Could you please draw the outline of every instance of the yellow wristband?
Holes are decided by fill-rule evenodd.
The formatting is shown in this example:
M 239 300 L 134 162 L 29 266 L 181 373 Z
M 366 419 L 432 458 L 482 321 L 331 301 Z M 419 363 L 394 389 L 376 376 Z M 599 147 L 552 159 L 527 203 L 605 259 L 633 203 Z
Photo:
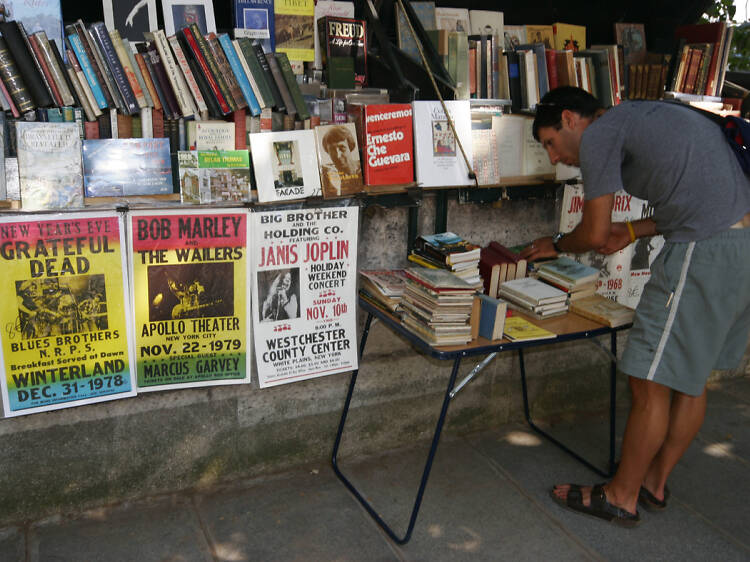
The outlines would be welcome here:
M 636 241 L 636 237 L 633 226 L 632 225 L 630 221 L 626 221 L 625 224 L 628 230 L 630 237 L 630 242 L 632 243 Z

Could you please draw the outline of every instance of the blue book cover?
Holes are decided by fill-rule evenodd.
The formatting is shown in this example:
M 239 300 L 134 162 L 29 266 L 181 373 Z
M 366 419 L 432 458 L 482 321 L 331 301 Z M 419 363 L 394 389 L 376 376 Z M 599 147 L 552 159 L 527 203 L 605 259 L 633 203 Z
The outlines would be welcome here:
M 275 49 L 275 38 L 274 7 L 273 0 L 233 0 L 234 7 L 233 16 L 235 29 L 242 32 L 235 31 L 235 38 L 244 37 L 257 40 L 261 45 L 265 53 L 273 53 Z
M 90 197 L 143 195 L 166 194 L 173 192 L 169 138 L 128 138 L 126 139 L 91 139 L 83 141 L 83 163 L 85 196 Z
M 241 91 L 248 104 L 251 113 L 255 116 L 259 115 L 261 111 L 260 106 L 254 94 L 251 86 L 229 37 L 227 33 L 220 33 L 218 37 L 219 42 L 226 56 L 232 71 L 236 78 Z
M 507 303 L 501 300 L 485 294 L 477 293 L 477 295 L 480 299 L 481 303 L 481 307 L 479 329 L 479 335 L 484 338 L 490 340 L 498 339 L 502 338 L 503 331 L 507 309 Z
M 90 61 L 84 49 L 82 42 L 77 34 L 69 34 L 68 39 L 71 47 L 89 85 L 96 101 L 100 109 L 106 109 L 108 106 L 102 90 Z
M 55 39 L 60 53 L 65 53 L 65 47 L 63 35 L 61 0 L 4 0 L 5 12 L 5 21 L 21 21 L 27 34 L 29 35 L 42 29 L 50 40 Z

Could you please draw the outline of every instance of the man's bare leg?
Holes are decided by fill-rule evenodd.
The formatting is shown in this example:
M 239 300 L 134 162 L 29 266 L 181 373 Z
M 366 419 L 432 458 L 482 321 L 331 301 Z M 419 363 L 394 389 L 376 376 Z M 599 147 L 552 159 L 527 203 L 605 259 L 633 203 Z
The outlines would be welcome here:
M 605 485 L 605 492 L 610 503 L 635 514 L 639 490 L 650 465 L 665 441 L 669 425 L 670 411 L 670 389 L 663 385 L 639 378 L 629 377 L 632 399 L 631 409 L 628 418 L 624 435 L 620 465 L 612 481 Z M 555 486 L 553 493 L 560 499 L 566 499 L 570 485 Z M 581 492 L 584 505 L 590 505 L 590 487 L 584 487 Z

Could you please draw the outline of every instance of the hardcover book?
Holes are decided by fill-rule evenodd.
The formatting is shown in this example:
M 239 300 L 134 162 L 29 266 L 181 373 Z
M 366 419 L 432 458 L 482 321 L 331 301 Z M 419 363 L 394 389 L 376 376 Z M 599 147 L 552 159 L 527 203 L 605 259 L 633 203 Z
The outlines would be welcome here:
M 360 192 L 363 188 L 363 181 L 355 128 L 354 123 L 320 125 L 314 129 L 319 160 L 322 191 L 325 198 L 352 195 Z
M 469 178 L 469 169 L 439 101 L 415 101 L 412 105 L 413 109 L 416 179 L 424 187 L 472 185 L 473 180 Z M 445 102 L 470 166 L 472 162 L 472 150 L 470 104 L 468 100 L 453 100 Z
M 27 39 L 18 22 L 11 21 L 9 22 L 0 22 L 0 32 L 19 71 L 24 77 L 25 84 L 34 102 L 36 107 L 46 107 L 54 105 L 52 97 L 45 85 L 44 78 L 37 66 L 27 43 Z
M 274 0 L 275 34 L 275 53 L 286 53 L 290 60 L 303 61 L 314 61 L 314 0 Z
M 257 57 L 251 41 L 246 38 L 240 38 L 235 40 L 240 49 L 254 81 L 261 95 L 263 101 L 262 108 L 271 107 L 275 105 L 275 99 L 270 85 L 268 81 L 270 77 L 266 73 L 263 69 Z
M 16 121 L 16 129 L 18 166 L 22 208 L 32 210 L 39 210 L 83 207 L 83 182 L 81 160 L 81 142 L 78 125 L 74 123 L 48 123 Z
M 25 82 L 18 69 L 4 39 L 0 36 L 0 76 L 3 82 L 19 112 L 24 113 L 35 109 L 35 103 L 26 87 Z
M 225 82 L 228 88 L 231 97 L 233 110 L 242 109 L 240 108 L 248 107 L 236 77 L 220 44 L 217 35 L 212 33 L 205 36 L 206 43 L 216 63 L 218 70 Z
M 255 182 L 257 187 L 259 201 L 264 202 L 306 198 L 321 195 L 320 178 L 314 132 L 310 130 L 296 130 L 265 133 L 249 135 L 252 159 L 254 163 Z M 256 165 L 261 162 L 267 163 L 264 165 Z
M 370 104 L 359 106 L 361 114 L 361 133 L 365 185 L 387 185 L 411 183 L 414 179 L 412 107 L 408 104 Z
M 146 195 L 164 194 L 173 192 L 169 139 L 164 138 L 142 139 L 121 138 L 117 139 L 92 139 L 83 141 L 83 162 L 85 195 L 89 197 Z
M 143 36 L 149 41 L 153 40 L 166 73 L 167 77 L 172 88 L 179 107 L 179 111 L 182 117 L 192 117 L 195 113 L 194 106 L 186 83 L 182 74 L 173 56 L 165 34 L 163 30 L 157 30 L 152 33 L 148 33 Z
M 332 16 L 325 16 L 317 21 L 322 61 L 324 67 L 332 57 L 350 58 L 354 59 L 354 82 L 360 86 L 365 86 L 367 82 L 367 48 L 366 21 L 357 19 Z
M 237 202 L 250 200 L 252 185 L 251 181 L 249 152 L 245 150 L 219 150 L 215 151 L 178 151 L 180 193 L 182 202 L 187 203 L 211 203 L 223 201 Z
M 274 5 L 273 0 L 233 0 L 234 9 L 233 13 L 235 33 L 235 38 L 245 38 L 259 41 L 262 47 L 267 54 L 275 51 L 275 28 Z
M 215 60 L 212 55 L 207 42 L 196 25 L 192 25 L 179 31 L 188 47 L 186 54 L 190 53 L 190 55 L 195 60 L 208 84 L 213 95 L 216 100 L 222 115 L 227 115 L 234 109 L 229 90 L 226 83 L 220 75 L 218 67 Z
M 599 275 L 599 270 L 581 263 L 564 255 L 553 260 L 543 262 L 539 264 L 538 268 L 539 276 L 543 278 L 548 277 L 552 280 L 564 281 L 570 288 L 579 286 L 596 280 Z
M 95 22 L 89 28 L 90 32 L 94 40 L 97 44 L 108 67 L 120 97 L 123 99 L 125 112 L 130 115 L 138 112 L 139 108 L 135 95 L 126 75 L 121 62 L 109 35 L 109 33 L 103 22 Z
M 194 122 L 195 134 L 192 139 L 188 132 L 188 143 L 192 149 L 200 151 L 234 150 L 236 142 L 235 135 L 235 126 L 233 123 L 224 121 L 199 121 Z
M 208 109 L 205 99 L 190 65 L 179 41 L 176 35 L 172 35 L 166 38 L 170 45 L 176 61 L 182 72 L 186 86 L 187 86 L 200 115 L 206 117 Z
M 635 310 L 597 294 L 581 299 L 570 302 L 570 311 L 584 317 L 609 326 L 613 328 L 632 323 Z
M 323 16 L 334 16 L 346 18 L 354 18 L 354 4 L 352 1 L 330 0 L 318 0 L 315 5 L 314 16 L 314 45 L 315 55 L 313 68 L 318 69 L 324 69 L 321 49 L 319 21 Z
M 553 23 L 554 44 L 554 48 L 558 50 L 571 50 L 575 52 L 586 49 L 586 30 L 585 26 L 562 23 Z
M 481 310 L 480 308 L 479 335 L 488 340 L 497 340 L 503 337 L 507 308 L 507 303 L 499 299 L 483 294 L 476 295 L 480 300 Z
M 223 51 L 230 68 L 230 71 L 234 76 L 245 102 L 252 115 L 259 115 L 261 110 L 260 106 L 251 86 L 250 82 L 242 66 L 239 58 L 229 37 L 225 32 L 218 36 L 218 41 Z
M 290 95 L 296 111 L 297 118 L 302 121 L 309 119 L 310 115 L 307 105 L 304 100 L 298 83 L 292 69 L 291 64 L 286 53 L 276 53 L 275 58 L 282 76 Z M 293 113 L 287 113 L 293 117 Z

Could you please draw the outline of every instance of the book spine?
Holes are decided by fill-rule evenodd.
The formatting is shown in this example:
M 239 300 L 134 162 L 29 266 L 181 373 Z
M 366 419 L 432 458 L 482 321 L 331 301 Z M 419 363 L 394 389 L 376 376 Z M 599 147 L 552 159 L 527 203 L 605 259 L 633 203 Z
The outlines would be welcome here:
M 146 97 L 136 74 L 136 69 L 132 64 L 128 52 L 130 49 L 126 46 L 117 30 L 109 31 L 109 40 L 121 65 L 123 73 L 129 85 L 139 110 L 147 106 Z
M 276 110 L 281 111 L 286 110 L 284 98 L 282 96 L 279 88 L 270 66 L 269 60 L 266 56 L 261 45 L 256 42 L 253 42 L 252 46 L 259 64 L 264 72 L 275 102 Z M 272 53 L 268 56 L 273 57 Z
M 203 96 L 203 98 L 207 106 L 209 115 L 217 118 L 224 115 L 220 108 L 211 88 L 196 59 L 192 56 L 192 52 L 187 44 L 184 35 L 179 35 L 178 40 L 182 45 L 186 58 L 188 64 L 196 81 L 197 85 Z
M 69 76 L 74 89 L 79 99 L 79 101 L 85 113 L 87 121 L 94 121 L 97 117 L 94 113 L 90 101 L 78 80 L 78 79 L 72 66 L 67 66 L 66 70 Z
M 198 111 L 202 113 L 207 113 L 208 109 L 207 104 L 189 65 L 186 57 L 176 35 L 172 35 L 167 38 L 175 57 L 177 63 L 182 71 L 185 80 L 195 101 Z
M 229 90 L 230 96 L 234 106 L 234 110 L 246 107 L 247 105 L 235 76 L 232 70 L 220 44 L 215 34 L 211 33 L 205 37 L 208 46 L 215 60 L 220 73 L 226 83 Z
M 66 65 L 54 40 L 50 42 L 47 38 L 43 30 L 40 34 L 44 47 L 49 49 L 50 54 L 54 62 L 54 66 L 60 74 L 65 85 L 65 88 L 70 95 L 71 103 L 65 105 L 76 106 L 80 106 L 81 104 L 73 83 L 68 74 Z
M 2 94 L 2 106 L 5 111 L 10 111 L 14 118 L 19 118 L 21 114 L 7 89 L 5 84 L 0 78 L 0 91 Z M 2 179 L 0 177 L 0 182 Z
M 261 110 L 260 106 L 253 92 L 252 88 L 233 46 L 230 37 L 225 33 L 218 35 L 218 40 L 243 96 L 252 115 L 259 115 Z
M 184 117 L 190 117 L 194 115 L 193 105 L 189 97 L 189 93 L 172 54 L 165 34 L 163 30 L 156 30 L 153 33 L 157 49 L 167 73 L 167 76 L 174 91 L 181 115 Z
M 30 48 L 44 79 L 45 83 L 51 94 L 55 104 L 59 107 L 67 104 L 63 100 L 62 96 L 57 84 L 54 79 L 50 65 L 50 61 L 46 59 L 42 51 L 38 37 L 33 34 L 27 37 Z
M 162 95 L 157 89 L 153 76 L 153 71 L 150 67 L 150 60 L 144 49 L 143 53 L 139 50 L 134 56 L 139 67 L 144 80 L 144 83 L 150 95 L 154 109 L 161 110 L 163 105 L 162 102 Z
M 191 24 L 191 26 L 184 29 L 185 36 L 205 76 L 216 96 L 222 111 L 225 115 L 236 109 L 227 85 L 222 76 L 206 40 L 200 32 L 197 24 Z
M 139 105 L 135 96 L 114 46 L 111 41 L 109 34 L 103 22 L 96 22 L 89 27 L 89 31 L 102 54 L 102 57 L 112 77 L 113 82 L 124 104 L 123 108 L 128 115 L 139 112 Z
M 58 64 L 58 61 L 47 37 L 46 32 L 42 30 L 32 34 L 32 37 L 37 40 L 43 58 L 48 68 L 51 75 L 51 82 L 55 84 L 58 90 L 63 106 L 71 106 L 75 103 L 72 92 L 68 85 L 62 65 Z
M 309 119 L 310 115 L 300 90 L 299 85 L 293 72 L 288 57 L 286 53 L 277 53 L 275 56 L 279 63 L 280 68 L 289 90 L 295 106 L 298 118 L 303 121 Z
M 51 105 L 55 105 L 59 106 L 58 99 L 61 101 L 56 86 L 51 80 L 51 75 L 48 70 L 40 51 L 38 49 L 38 45 L 34 45 L 26 31 L 22 21 L 16 21 L 15 23 L 30 55 L 33 61 L 45 87 L 52 101 Z
M 264 99 L 263 94 L 257 81 L 251 70 L 249 65 L 242 51 L 238 40 L 235 39 L 231 41 L 232 46 L 248 81 L 258 104 L 261 110 L 268 105 Z
M 112 82 L 110 73 L 95 42 L 81 20 L 78 20 L 74 25 L 81 40 L 87 55 L 97 75 L 98 79 L 108 103 L 108 108 L 124 108 L 123 103 L 118 94 L 115 86 Z
M 272 107 L 274 103 L 273 93 L 269 84 L 267 76 L 260 64 L 253 48 L 252 43 L 248 38 L 239 38 L 237 42 L 250 71 L 250 73 L 254 78 L 263 99 L 262 107 Z
M 15 22 L 0 22 L 0 32 L 5 41 L 8 50 L 15 63 L 17 69 L 24 78 L 24 82 L 33 101 L 35 107 L 44 107 L 52 105 L 53 101 L 48 91 L 44 85 L 43 78 L 40 74 L 35 62 L 27 47 L 26 42 Z
M 69 62 L 69 66 L 71 67 L 79 85 L 92 109 L 93 113 L 97 117 L 102 114 L 102 110 L 98 104 L 97 99 L 75 55 L 71 49 L 67 49 L 67 54 Z M 104 100 L 103 95 L 100 99 Z
M 293 117 L 297 111 L 283 75 L 277 58 L 273 54 L 269 54 L 266 58 L 274 80 L 283 100 L 283 104 L 285 108 L 286 114 Z
M 0 77 L 10 96 L 17 108 L 17 112 L 24 113 L 34 110 L 36 106 L 31 95 L 27 89 L 24 81 L 17 68 L 14 60 L 11 55 L 4 38 L 0 36 Z
M 137 81 L 144 97 L 146 103 L 145 107 L 153 108 L 155 102 L 151 96 L 151 92 L 147 87 L 146 82 L 146 78 L 144 75 L 144 71 L 136 60 L 136 53 L 133 45 L 129 44 L 132 43 L 125 38 L 122 42 L 127 56 L 130 62 L 130 65 L 134 72 Z
M 89 85 L 98 107 L 103 110 L 107 108 L 109 103 L 98 79 L 97 74 L 85 50 L 84 46 L 77 33 L 68 33 L 67 38 L 72 52 Z
M 155 43 L 152 41 L 148 43 L 147 52 L 150 59 L 150 63 L 160 90 L 163 95 L 163 100 L 164 108 L 167 113 L 164 118 L 173 119 L 178 114 L 179 110 L 178 104 L 165 70 Z
M 184 28 L 178 32 L 178 39 L 184 43 L 184 50 L 192 67 L 199 86 L 203 85 L 204 99 L 209 106 L 215 106 L 216 111 L 212 114 L 220 116 L 226 115 L 231 112 L 229 107 L 214 76 L 212 74 L 208 65 L 207 61 L 203 55 L 194 36 L 189 28 Z

